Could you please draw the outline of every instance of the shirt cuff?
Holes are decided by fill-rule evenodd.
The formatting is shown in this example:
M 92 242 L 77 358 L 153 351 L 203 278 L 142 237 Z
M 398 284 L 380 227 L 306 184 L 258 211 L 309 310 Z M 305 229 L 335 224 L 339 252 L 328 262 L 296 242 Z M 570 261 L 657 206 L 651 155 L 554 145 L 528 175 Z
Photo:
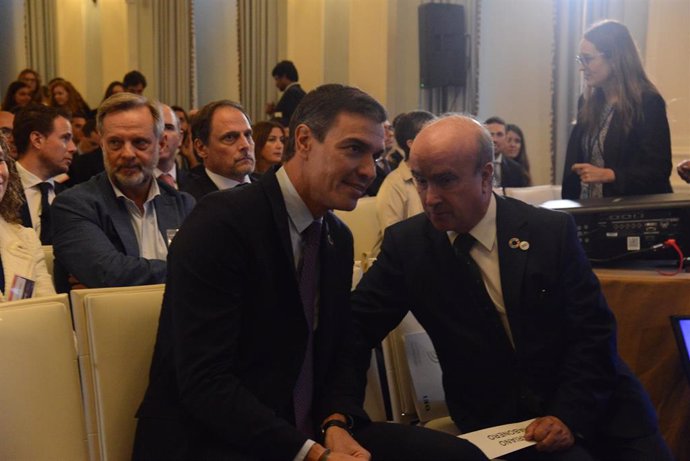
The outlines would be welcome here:
M 311 448 L 316 442 L 310 439 L 308 439 L 296 455 L 293 460 L 294 461 L 303 461 L 305 460 L 308 453 Z

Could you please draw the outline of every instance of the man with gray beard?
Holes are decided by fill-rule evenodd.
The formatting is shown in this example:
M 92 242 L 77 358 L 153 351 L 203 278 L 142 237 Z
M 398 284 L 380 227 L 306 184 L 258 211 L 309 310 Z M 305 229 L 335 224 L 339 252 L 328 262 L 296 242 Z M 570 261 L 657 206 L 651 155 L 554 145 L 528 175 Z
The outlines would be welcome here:
M 52 205 L 54 232 L 55 271 L 56 287 L 59 292 L 66 292 L 76 285 L 90 288 L 140 285 L 161 283 L 165 280 L 167 251 L 170 241 L 195 203 L 192 197 L 154 179 L 153 172 L 158 162 L 160 149 L 165 144 L 164 125 L 160 106 L 142 96 L 130 93 L 115 94 L 104 102 L 98 110 L 97 121 L 103 151 L 105 171 L 65 192 Z

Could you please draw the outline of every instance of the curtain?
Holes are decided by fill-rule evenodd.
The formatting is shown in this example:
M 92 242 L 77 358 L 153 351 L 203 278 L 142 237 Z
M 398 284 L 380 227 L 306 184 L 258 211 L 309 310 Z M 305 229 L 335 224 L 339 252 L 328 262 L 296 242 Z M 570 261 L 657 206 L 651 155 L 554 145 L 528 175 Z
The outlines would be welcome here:
M 253 122 L 266 119 L 265 104 L 275 93 L 273 79 L 270 74 L 273 67 L 279 60 L 279 48 L 280 44 L 279 27 L 279 2 L 274 0 L 238 0 L 240 75 L 240 101 Z
M 420 88 L 420 108 L 436 114 L 441 114 L 447 112 L 460 112 L 476 114 L 478 107 L 478 81 L 479 75 L 478 64 L 478 46 L 481 0 L 433 0 L 423 3 L 450 3 L 464 5 L 467 38 L 466 43 L 467 74 L 465 87 Z
M 193 2 L 189 0 L 167 0 L 153 2 L 154 24 L 154 35 L 157 46 L 154 50 L 157 67 L 157 77 L 158 96 L 161 101 L 171 105 L 178 105 L 185 108 L 193 108 L 196 103 L 196 66 L 194 49 Z
M 54 0 L 25 0 L 26 46 L 26 61 L 28 66 L 41 74 L 44 83 L 57 76 L 56 49 L 56 6 Z

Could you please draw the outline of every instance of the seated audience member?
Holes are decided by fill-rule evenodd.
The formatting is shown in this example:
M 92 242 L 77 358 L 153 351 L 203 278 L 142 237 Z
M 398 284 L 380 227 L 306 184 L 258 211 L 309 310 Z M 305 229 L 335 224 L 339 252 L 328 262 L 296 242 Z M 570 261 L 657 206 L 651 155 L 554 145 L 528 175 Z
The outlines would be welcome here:
M 248 186 L 212 194 L 200 202 L 175 239 L 169 255 L 169 270 L 148 387 L 139 411 L 133 459 L 333 460 L 383 459 L 414 460 L 486 459 L 472 444 L 444 433 L 412 426 L 369 422 L 356 395 L 342 392 L 353 380 L 349 302 L 353 262 L 353 239 L 348 229 L 330 210 L 352 210 L 374 176 L 374 157 L 383 152 L 384 107 L 360 90 L 340 85 L 325 85 L 307 94 L 293 114 L 285 164 L 275 172 L 270 169 L 259 181 Z M 239 128 L 238 139 L 248 144 L 249 131 Z
M 15 115 L 11 112 L 4 111 L 0 111 L 0 132 L 6 139 L 9 149 L 8 156 L 15 160 L 16 160 L 17 156 L 16 148 L 14 142 L 13 133 L 13 127 L 14 119 Z
M 90 114 L 92 111 L 79 92 L 70 82 L 63 79 L 55 79 L 49 84 L 50 98 L 49 106 L 58 107 L 68 112 L 73 116 L 76 114 Z
M 77 147 L 79 154 L 74 157 L 69 169 L 68 174 L 69 178 L 65 185 L 69 187 L 79 184 L 88 180 L 100 172 L 104 171 L 103 152 L 100 146 L 100 136 L 97 129 L 95 119 L 89 119 L 83 129 L 83 137 Z
M 80 284 L 88 288 L 126 286 L 163 283 L 166 272 L 166 260 L 169 242 L 195 204 L 193 198 L 153 179 L 153 171 L 158 162 L 159 150 L 164 144 L 162 115 L 157 104 L 133 93 L 119 93 L 100 104 L 96 123 L 100 133 L 106 171 L 60 194 L 52 205 L 52 212 L 55 234 L 54 242 L 56 286 L 60 292 L 69 291 L 68 276 L 71 284 Z
M 18 81 L 14 81 L 7 87 L 1 108 L 1 110 L 15 113 L 19 109 L 24 107 L 31 103 L 32 97 L 30 88 L 26 83 Z
M 410 148 L 415 137 L 424 125 L 435 118 L 432 113 L 420 110 L 406 113 L 397 118 L 395 134 L 396 141 L 403 151 L 404 159 L 395 170 L 390 173 L 383 182 L 376 199 L 376 207 L 379 224 L 379 232 L 377 241 L 372 252 L 372 257 L 378 254 L 385 229 L 391 225 L 423 212 L 423 208 L 407 162 Z
M 252 137 L 255 143 L 254 153 L 255 152 L 256 165 L 253 177 L 258 178 L 272 167 L 281 163 L 284 151 L 285 141 L 285 131 L 280 123 L 272 121 L 264 121 L 256 123 L 252 127 Z
M 125 88 L 123 83 L 119 81 L 112 81 L 107 87 L 104 94 L 102 101 L 104 101 L 114 94 L 118 93 L 125 92 Z
M 83 129 L 88 119 L 87 115 L 81 112 L 72 113 L 71 121 L 73 138 L 73 142 L 78 146 L 83 136 Z
M 30 68 L 26 68 L 21 71 L 18 75 L 16 80 L 24 83 L 29 86 L 32 97 L 31 101 L 38 104 L 42 104 L 43 102 L 42 86 L 40 74 L 36 71 Z
M 201 164 L 200 160 L 197 156 L 194 150 L 190 122 L 190 118 L 186 111 L 181 106 L 171 106 L 178 118 L 182 137 L 176 161 L 181 169 L 186 171 L 190 171 Z
M 56 196 L 63 190 L 63 186 L 55 182 L 54 178 L 67 172 L 76 152 L 76 147 L 72 139 L 72 130 L 68 114 L 61 109 L 37 104 L 31 104 L 20 111 L 14 119 L 13 136 L 18 153 L 17 170 L 23 186 L 25 200 L 20 211 L 23 225 L 34 229 L 44 245 L 52 245 L 52 225 L 50 205 Z
M 136 70 L 132 70 L 126 74 L 123 78 L 123 84 L 126 92 L 142 95 L 144 90 L 147 86 L 147 81 L 144 75 L 140 72 Z
M 4 137 L 0 135 L 0 258 L 2 262 L 0 266 L 0 301 L 18 300 L 19 299 L 54 295 L 55 293 L 51 276 L 48 272 L 41 243 L 33 229 L 23 227 L 18 212 L 22 199 L 22 186 L 13 161 L 8 155 L 9 148 Z M 26 289 L 28 280 L 34 282 L 33 288 Z M 21 284 L 24 288 L 20 289 Z
M 267 104 L 266 113 L 287 128 L 290 124 L 290 119 L 294 111 L 301 100 L 305 96 L 305 92 L 301 87 L 299 83 L 299 77 L 297 69 L 292 61 L 285 60 L 276 64 L 272 71 L 272 75 L 275 81 L 275 85 L 282 94 L 279 100 L 276 104 L 272 103 Z
M 517 125 L 511 124 L 506 124 L 506 151 L 505 155 L 519 163 L 522 167 L 527 179 L 527 186 L 531 186 L 532 182 L 531 182 L 529 162 L 526 151 L 526 146 L 522 130 Z
M 491 135 L 494 147 L 494 187 L 525 187 L 529 185 L 528 181 L 528 177 L 520 164 L 506 155 L 507 146 L 506 143 L 506 124 L 504 120 L 499 117 L 491 117 L 484 122 Z
M 249 118 L 240 104 L 227 100 L 220 100 L 207 104 L 192 118 L 192 130 L 195 148 L 203 162 L 203 170 L 191 177 L 183 190 L 191 194 L 198 201 L 207 194 L 215 191 L 229 189 L 241 184 L 250 182 L 250 175 L 254 170 L 255 163 L 254 152 L 254 145 Z
M 392 125 L 387 119 L 384 123 L 384 153 L 376 159 L 376 177 L 372 183 L 368 188 L 366 192 L 366 196 L 376 196 L 378 193 L 385 178 L 390 172 L 391 168 L 386 159 L 387 157 L 395 147 L 394 133 Z
M 177 116 L 173 111 L 171 107 L 165 104 L 161 104 L 161 110 L 163 117 L 164 123 L 165 143 L 160 150 L 159 160 L 154 172 L 154 176 L 161 181 L 176 189 L 184 187 L 188 178 L 188 173 L 178 168 L 175 160 L 175 156 L 181 141 L 181 133 Z
M 654 410 L 643 388 L 616 352 L 616 321 L 605 301 L 598 282 L 580 244 L 572 217 L 564 213 L 536 207 L 492 193 L 493 154 L 491 137 L 484 126 L 469 117 L 450 115 L 424 126 L 412 145 L 409 163 L 426 212 L 388 228 L 377 260 L 364 276 L 352 296 L 360 390 L 364 388 L 371 350 L 411 311 L 431 337 L 442 369 L 445 399 L 455 424 L 464 432 L 535 418 L 526 428 L 525 438 L 537 444 L 506 459 L 573 460 L 668 460 L 672 459 L 659 432 Z
M 385 158 L 386 163 L 390 171 L 397 169 L 397 168 L 404 157 L 404 153 L 401 147 L 396 145 L 394 148 L 387 152 Z M 400 118 L 405 113 L 399 113 L 393 120 L 391 126 L 393 137 L 395 140 L 395 131 L 396 131 L 398 122 Z
M 684 160 L 677 165 L 677 172 L 680 177 L 686 182 L 690 183 L 690 160 Z

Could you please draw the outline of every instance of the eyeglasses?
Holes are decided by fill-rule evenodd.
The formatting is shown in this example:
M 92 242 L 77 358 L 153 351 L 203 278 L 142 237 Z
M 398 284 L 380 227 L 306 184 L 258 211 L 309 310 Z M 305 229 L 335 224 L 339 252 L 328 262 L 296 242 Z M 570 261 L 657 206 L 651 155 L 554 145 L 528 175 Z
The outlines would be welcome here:
M 605 53 L 600 52 L 593 55 L 577 55 L 575 58 L 576 61 L 583 66 L 588 67 L 592 60 L 600 56 L 605 56 Z

